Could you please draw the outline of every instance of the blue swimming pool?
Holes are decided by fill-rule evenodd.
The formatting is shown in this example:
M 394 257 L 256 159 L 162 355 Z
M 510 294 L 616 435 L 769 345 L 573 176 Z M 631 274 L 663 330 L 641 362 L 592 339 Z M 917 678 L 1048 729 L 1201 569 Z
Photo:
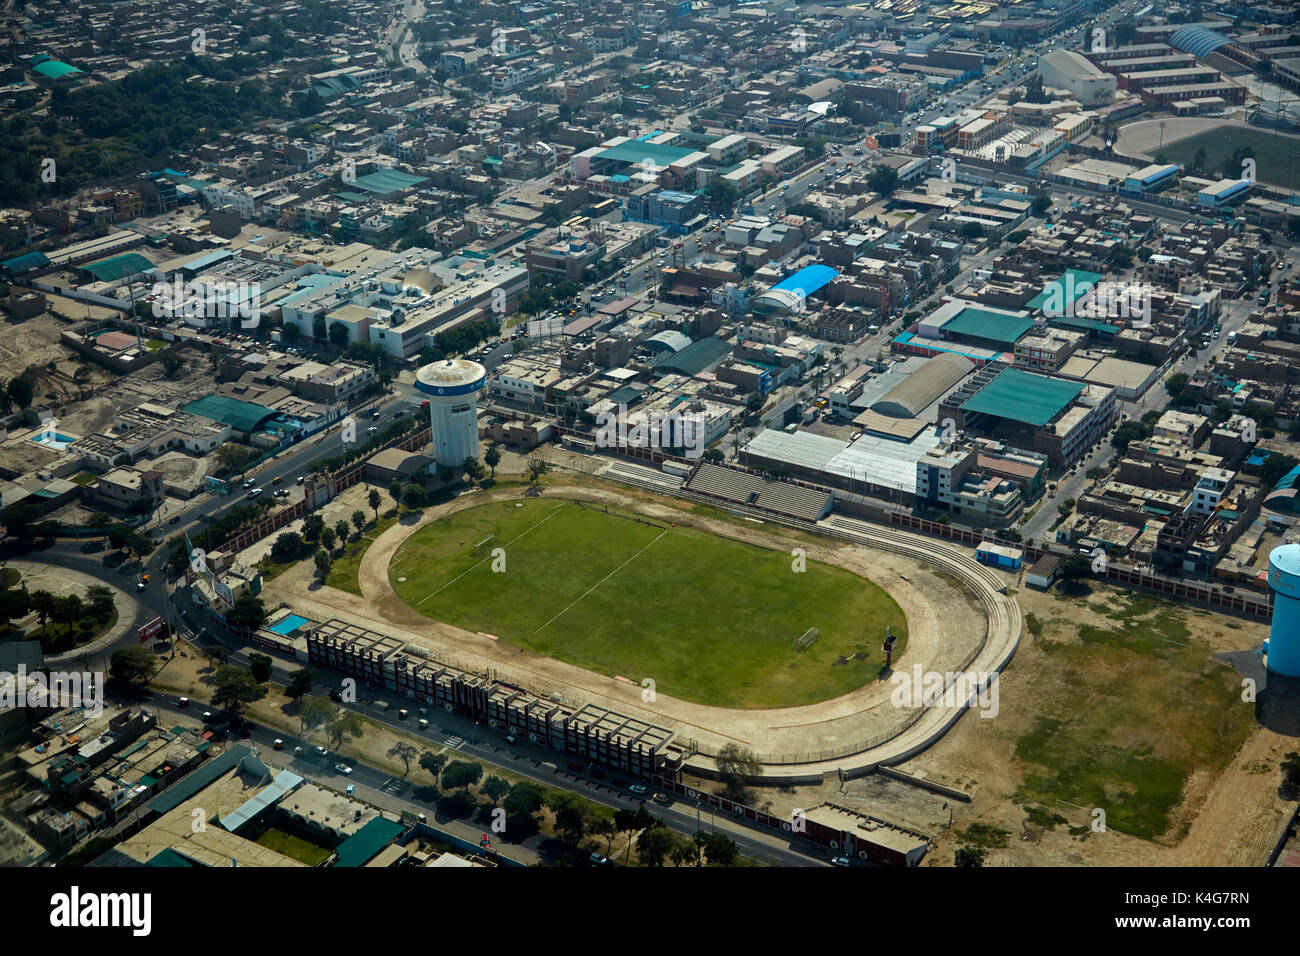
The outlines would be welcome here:
M 291 614 L 268 628 L 272 632 L 283 636 L 288 635 L 298 630 L 310 621 L 306 618 L 295 614 Z

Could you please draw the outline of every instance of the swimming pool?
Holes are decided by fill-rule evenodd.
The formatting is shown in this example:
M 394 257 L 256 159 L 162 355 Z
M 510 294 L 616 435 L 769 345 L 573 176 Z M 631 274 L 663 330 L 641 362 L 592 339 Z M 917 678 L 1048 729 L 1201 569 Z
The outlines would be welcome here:
M 43 431 L 35 435 L 30 437 L 30 441 L 50 447 L 59 450 L 63 450 L 74 443 L 77 439 L 56 432 L 51 440 L 48 433 Z
M 304 625 L 309 623 L 308 619 L 299 615 L 291 614 L 268 628 L 272 632 L 283 636 L 288 635 L 298 630 Z

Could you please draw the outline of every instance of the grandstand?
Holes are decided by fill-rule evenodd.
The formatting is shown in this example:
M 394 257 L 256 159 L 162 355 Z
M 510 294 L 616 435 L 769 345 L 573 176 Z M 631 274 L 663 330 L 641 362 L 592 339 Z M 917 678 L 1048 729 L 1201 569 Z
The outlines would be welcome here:
M 702 463 L 684 486 L 689 490 L 742 505 L 756 507 L 810 521 L 819 520 L 830 513 L 833 497 L 830 493 L 773 479 L 766 478 L 710 463 Z

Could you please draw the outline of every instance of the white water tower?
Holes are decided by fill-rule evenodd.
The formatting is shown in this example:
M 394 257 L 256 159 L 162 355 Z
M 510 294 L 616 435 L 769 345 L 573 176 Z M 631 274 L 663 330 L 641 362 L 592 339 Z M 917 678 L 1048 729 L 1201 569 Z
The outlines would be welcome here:
M 467 457 L 478 457 L 477 407 L 476 396 L 486 383 L 486 370 L 481 364 L 464 359 L 449 359 L 422 366 L 417 374 L 416 388 L 428 397 L 432 434 L 432 454 L 438 465 L 459 468 Z

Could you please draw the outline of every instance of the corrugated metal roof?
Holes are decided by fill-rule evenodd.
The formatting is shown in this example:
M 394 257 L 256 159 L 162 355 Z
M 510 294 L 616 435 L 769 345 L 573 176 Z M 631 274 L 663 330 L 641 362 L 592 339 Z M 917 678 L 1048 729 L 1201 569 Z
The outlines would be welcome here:
M 342 843 L 337 849 L 337 867 L 358 867 L 363 865 L 393 841 L 405 829 L 399 824 L 377 816 L 368 822 L 355 834 Z

